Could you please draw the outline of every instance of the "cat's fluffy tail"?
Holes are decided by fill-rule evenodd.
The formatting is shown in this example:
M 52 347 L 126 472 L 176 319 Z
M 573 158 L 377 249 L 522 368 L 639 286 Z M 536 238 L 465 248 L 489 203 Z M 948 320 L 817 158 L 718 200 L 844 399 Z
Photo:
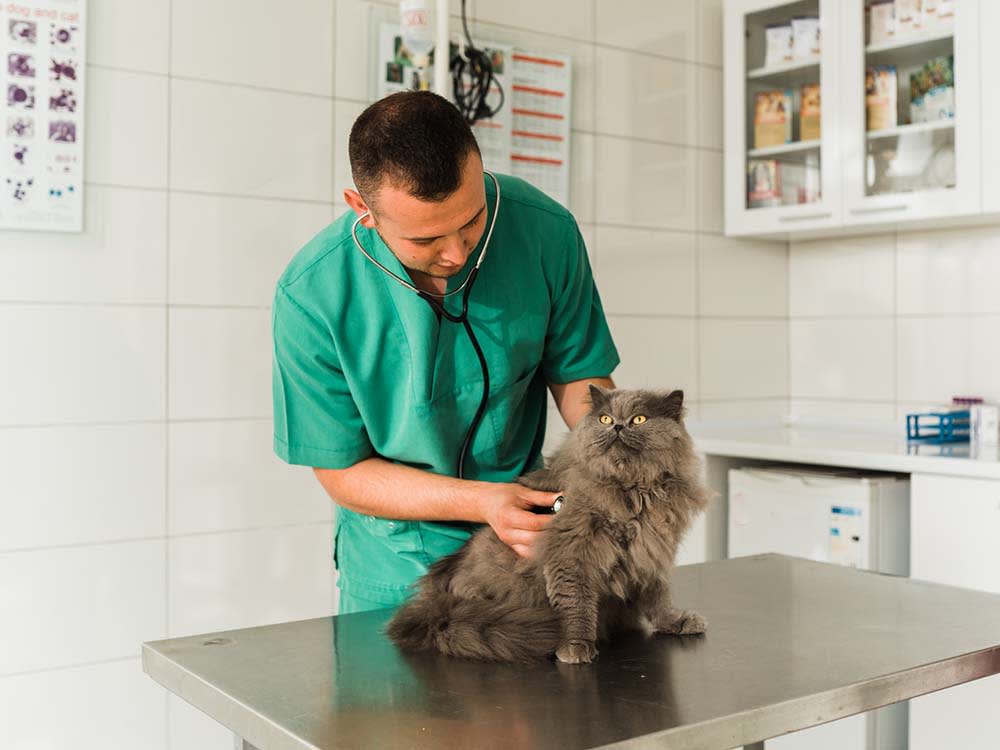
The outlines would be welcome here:
M 390 622 L 387 633 L 403 651 L 437 651 L 450 656 L 480 660 L 506 662 L 528 662 L 540 660 L 554 653 L 559 641 L 559 623 L 553 611 L 534 608 L 515 608 L 498 601 L 462 599 L 439 591 L 430 596 L 419 594 L 403 605 Z

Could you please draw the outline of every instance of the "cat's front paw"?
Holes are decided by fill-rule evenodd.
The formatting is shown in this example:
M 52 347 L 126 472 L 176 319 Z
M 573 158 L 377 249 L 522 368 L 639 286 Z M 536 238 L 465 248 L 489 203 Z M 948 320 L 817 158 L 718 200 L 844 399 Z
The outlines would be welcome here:
M 707 628 L 707 622 L 701 614 L 690 610 L 681 610 L 673 609 L 666 616 L 661 618 L 655 625 L 656 632 L 680 635 L 703 634 Z
M 597 654 L 596 646 L 593 642 L 581 641 L 568 641 L 559 646 L 556 652 L 556 657 L 561 662 L 571 664 L 590 663 Z

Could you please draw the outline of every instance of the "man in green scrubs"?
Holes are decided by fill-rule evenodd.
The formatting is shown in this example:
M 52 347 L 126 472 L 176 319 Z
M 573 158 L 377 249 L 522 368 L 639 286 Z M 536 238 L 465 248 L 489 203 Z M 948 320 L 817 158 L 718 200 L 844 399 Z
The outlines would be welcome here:
M 570 428 L 588 411 L 588 383 L 614 387 L 609 376 L 619 361 L 591 274 L 586 249 L 575 220 L 567 210 L 522 180 L 499 174 L 500 206 L 491 177 L 484 175 L 480 153 L 471 130 L 451 103 L 429 92 L 405 92 L 375 102 L 355 121 L 349 141 L 355 190 L 344 191 L 352 210 L 315 236 L 292 260 L 278 282 L 273 308 L 274 451 L 286 462 L 311 466 L 338 508 L 334 550 L 342 613 L 398 605 L 433 561 L 458 549 L 479 524 L 488 523 L 518 554 L 528 555 L 552 515 L 533 513 L 530 508 L 551 506 L 556 494 L 530 490 L 515 483 L 516 477 L 540 465 L 548 389 Z M 440 295 L 458 288 L 479 259 L 488 226 L 497 212 L 495 228 L 469 300 L 468 316 L 489 368 L 489 401 L 466 458 L 463 480 L 455 477 L 459 453 L 482 396 L 483 378 L 480 363 L 462 325 L 440 317 L 431 304 L 381 270 L 356 247 L 350 231 L 356 215 L 368 213 L 356 230 L 359 243 L 380 263 L 421 290 Z M 461 291 L 443 302 L 450 313 L 461 313 Z

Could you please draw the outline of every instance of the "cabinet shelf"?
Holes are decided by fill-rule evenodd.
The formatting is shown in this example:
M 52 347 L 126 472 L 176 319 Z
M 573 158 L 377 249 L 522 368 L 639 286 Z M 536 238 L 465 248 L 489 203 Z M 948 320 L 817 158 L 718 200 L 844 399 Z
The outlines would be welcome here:
M 752 149 L 747 152 L 748 158 L 755 158 L 794 153 L 809 150 L 819 149 L 821 144 L 820 138 L 811 140 L 792 142 L 764 148 Z
M 905 49 L 951 40 L 954 34 L 954 29 L 949 29 L 927 34 L 914 35 L 875 44 L 866 45 L 865 51 L 868 55 Z
M 774 66 L 756 68 L 747 72 L 747 78 L 756 80 L 774 77 L 793 72 L 801 72 L 813 69 L 818 73 L 819 67 L 819 60 L 808 60 L 806 61 L 795 61 Z
M 938 121 L 923 123 L 910 124 L 866 132 L 866 136 L 868 140 L 872 140 L 904 136 L 910 134 L 955 128 L 955 119 L 943 119 Z

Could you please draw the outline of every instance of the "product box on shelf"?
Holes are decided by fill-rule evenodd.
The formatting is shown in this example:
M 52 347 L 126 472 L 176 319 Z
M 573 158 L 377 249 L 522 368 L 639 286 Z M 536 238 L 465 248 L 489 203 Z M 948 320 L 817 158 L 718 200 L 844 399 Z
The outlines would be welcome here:
M 821 52 L 821 42 L 820 19 L 816 16 L 793 17 L 791 24 L 793 43 L 793 59 L 802 61 L 819 60 Z
M 770 67 L 790 62 L 794 60 L 793 32 L 791 23 L 783 23 L 781 24 L 768 24 L 765 30 L 765 67 Z
M 802 86 L 800 97 L 800 140 L 805 141 L 819 139 L 821 135 L 821 111 L 820 84 L 807 84 Z
M 933 59 L 924 64 L 921 69 L 910 74 L 910 117 L 912 123 L 932 122 L 944 119 L 953 119 L 955 115 L 954 64 L 952 55 Z
M 897 38 L 914 35 L 922 31 L 924 18 L 921 0 L 895 0 L 895 22 L 894 33 Z
M 780 164 L 776 159 L 752 159 L 748 161 L 747 186 L 747 200 L 749 208 L 769 207 L 781 205 L 781 198 L 782 194 Z
M 780 89 L 756 93 L 754 103 L 754 148 L 763 148 L 787 143 L 792 141 L 793 102 L 793 94 L 791 89 Z
M 897 77 L 896 66 L 891 65 L 869 67 L 866 71 L 865 85 L 867 130 L 872 131 L 895 127 L 897 123 Z
M 869 11 L 869 43 L 874 44 L 884 43 L 893 39 L 895 32 L 895 0 L 872 0 Z

